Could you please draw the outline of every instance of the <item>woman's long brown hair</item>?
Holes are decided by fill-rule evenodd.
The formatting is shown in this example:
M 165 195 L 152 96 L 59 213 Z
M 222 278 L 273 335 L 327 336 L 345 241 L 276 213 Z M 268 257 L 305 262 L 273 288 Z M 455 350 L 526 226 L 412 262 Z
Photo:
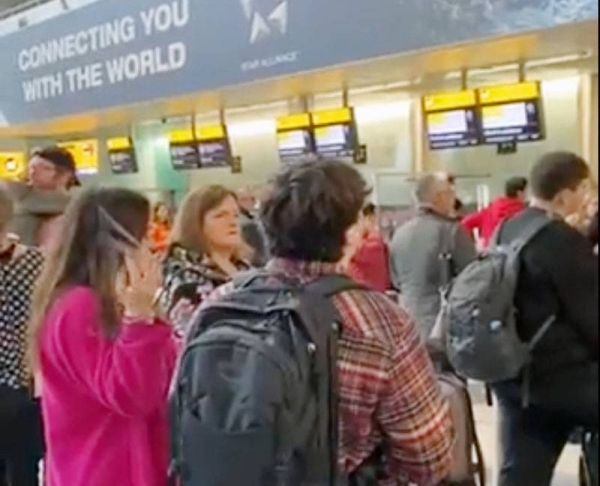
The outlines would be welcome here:
M 33 302 L 31 328 L 31 358 L 35 364 L 37 360 L 39 336 L 45 319 L 55 300 L 65 289 L 75 286 L 85 286 L 91 288 L 96 294 L 100 303 L 100 316 L 101 330 L 108 338 L 116 336 L 119 326 L 118 301 L 115 288 L 119 272 L 123 266 L 125 251 L 138 245 L 146 237 L 150 215 L 150 204 L 145 197 L 135 192 L 123 189 L 100 189 L 85 192 L 71 203 L 64 216 L 64 224 L 61 237 L 57 239 L 50 252 L 42 275 L 38 283 Z

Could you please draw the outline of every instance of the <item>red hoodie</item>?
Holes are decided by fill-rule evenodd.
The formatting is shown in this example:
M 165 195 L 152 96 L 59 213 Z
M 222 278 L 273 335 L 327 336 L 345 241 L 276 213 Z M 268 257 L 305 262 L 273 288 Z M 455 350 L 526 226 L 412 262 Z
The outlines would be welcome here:
M 501 197 L 496 200 L 488 207 L 478 212 L 465 217 L 460 224 L 471 234 L 477 229 L 483 241 L 485 249 L 489 246 L 490 241 L 499 225 L 506 220 L 518 214 L 526 208 L 525 203 L 518 199 L 505 197 Z
M 378 234 L 372 234 L 363 240 L 362 244 L 352 259 L 349 266 L 349 273 L 352 278 L 358 282 L 378 291 L 385 292 L 391 288 L 391 282 L 389 266 L 388 248 L 383 238 Z

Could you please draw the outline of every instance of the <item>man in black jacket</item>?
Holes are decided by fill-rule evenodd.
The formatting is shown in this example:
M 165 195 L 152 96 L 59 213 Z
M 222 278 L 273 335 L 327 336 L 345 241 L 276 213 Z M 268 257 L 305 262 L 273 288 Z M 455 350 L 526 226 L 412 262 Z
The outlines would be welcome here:
M 529 388 L 521 380 L 494 386 L 500 405 L 503 458 L 499 486 L 550 486 L 557 462 L 572 432 L 578 427 L 598 431 L 598 262 L 586 237 L 565 223 L 565 218 L 579 209 L 585 198 L 589 167 L 580 157 L 570 153 L 556 152 L 543 156 L 532 171 L 531 182 L 534 197 L 531 208 L 506 223 L 501 230 L 500 243 L 507 244 L 518 239 L 532 223 L 540 218 L 550 218 L 550 222 L 523 251 L 516 304 L 519 313 L 518 326 L 523 341 L 530 341 L 549 317 L 555 315 L 557 320 L 534 349 Z M 528 389 L 531 406 L 524 408 L 523 393 Z

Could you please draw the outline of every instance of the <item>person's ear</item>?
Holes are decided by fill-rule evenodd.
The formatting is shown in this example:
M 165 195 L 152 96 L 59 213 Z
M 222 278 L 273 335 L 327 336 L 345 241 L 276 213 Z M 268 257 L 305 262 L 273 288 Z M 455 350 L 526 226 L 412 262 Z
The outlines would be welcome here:
M 70 189 L 73 177 L 71 173 L 66 171 L 60 171 L 57 176 L 59 185 L 68 189 Z

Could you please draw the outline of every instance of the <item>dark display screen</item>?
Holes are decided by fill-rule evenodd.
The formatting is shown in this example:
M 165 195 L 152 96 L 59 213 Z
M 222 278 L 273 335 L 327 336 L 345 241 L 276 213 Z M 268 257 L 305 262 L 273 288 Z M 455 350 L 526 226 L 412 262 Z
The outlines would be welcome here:
M 200 162 L 201 168 L 216 168 L 229 167 L 231 164 L 231 152 L 228 140 L 226 139 L 218 139 L 220 140 L 204 141 L 198 142 L 198 148 L 200 156 Z
M 112 172 L 115 174 L 129 174 L 138 172 L 138 167 L 135 152 L 132 147 L 131 149 L 111 150 L 109 152 L 109 158 Z
M 277 133 L 279 155 L 282 160 L 299 160 L 307 157 L 311 155 L 313 151 L 313 145 L 311 131 L 308 129 L 299 129 L 295 130 L 290 130 Z
M 339 124 L 337 125 L 332 125 L 319 127 L 315 129 L 315 138 L 316 150 L 319 155 L 329 157 L 353 157 L 356 151 L 356 142 L 352 124 Z
M 530 142 L 542 140 L 545 136 L 541 110 L 540 99 L 487 106 L 482 107 L 481 123 L 482 127 L 482 135 L 484 143 L 489 144 L 497 144 L 507 142 Z
M 427 114 L 426 119 L 427 131 L 430 149 L 435 150 L 453 148 L 461 148 L 479 145 L 480 141 L 479 124 L 476 107 L 470 108 L 436 112 Z
M 188 142 L 183 142 L 171 143 L 170 150 L 173 166 L 175 170 L 193 170 L 201 167 L 197 141 L 190 141 Z

